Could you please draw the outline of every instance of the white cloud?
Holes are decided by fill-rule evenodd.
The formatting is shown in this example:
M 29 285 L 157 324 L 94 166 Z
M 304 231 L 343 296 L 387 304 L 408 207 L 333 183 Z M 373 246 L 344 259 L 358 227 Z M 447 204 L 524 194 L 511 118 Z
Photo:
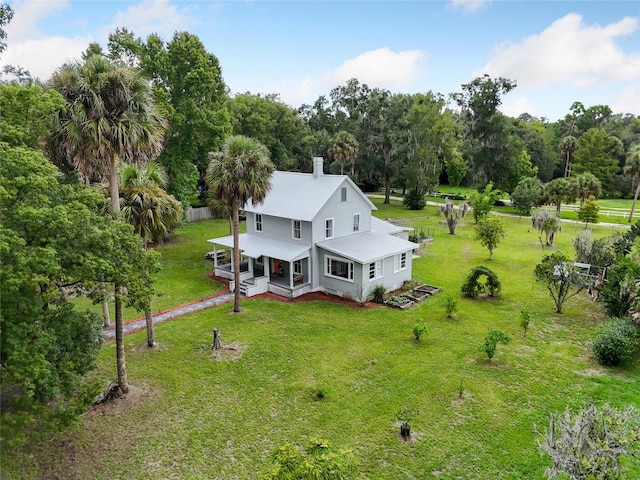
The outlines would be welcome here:
M 355 78 L 371 87 L 385 88 L 394 91 L 411 85 L 423 72 L 423 63 L 428 57 L 426 52 L 418 50 L 407 50 L 399 52 L 393 52 L 387 47 L 363 53 L 356 57 L 345 61 L 333 71 L 319 75 L 310 76 L 299 82 L 289 80 L 277 85 L 275 90 L 282 92 L 281 97 L 284 101 L 294 105 L 310 101 L 317 96 L 317 92 L 326 92 L 332 88 L 345 83 L 351 78 Z
M 598 25 L 588 26 L 583 23 L 580 15 L 573 13 L 559 19 L 541 33 L 527 38 L 519 44 L 507 43 L 497 46 L 493 51 L 491 61 L 475 72 L 474 77 L 486 73 L 492 76 L 502 76 L 517 80 L 519 87 L 534 87 L 556 83 L 569 83 L 575 87 L 584 87 L 608 82 L 623 81 L 640 77 L 640 51 L 625 53 L 615 42 L 616 37 L 628 35 L 634 32 L 638 27 L 638 18 L 626 17 L 619 21 L 603 27 Z
M 13 19 L 6 28 L 7 38 L 9 44 L 38 39 L 45 36 L 37 29 L 37 23 L 46 18 L 55 15 L 60 11 L 69 6 L 68 0 L 54 0 L 50 1 L 21 1 L 10 3 L 14 13 Z
M 529 99 L 525 95 L 520 97 L 510 98 L 503 103 L 499 108 L 502 113 L 510 117 L 517 117 L 524 113 L 528 113 L 533 116 L 537 115 L 537 109 Z
M 146 0 L 131 6 L 124 11 L 118 10 L 110 24 L 105 26 L 100 29 L 101 36 L 105 38 L 117 28 L 125 27 L 134 32 L 135 36 L 145 37 L 152 33 L 156 33 L 163 37 L 171 37 L 176 30 L 185 30 L 191 21 L 188 8 L 178 9 L 176 5 L 171 5 L 168 0 Z
M 457 10 L 462 10 L 464 14 L 469 14 L 473 13 L 490 4 L 492 0 L 450 0 L 449 4 L 452 9 Z
M 631 85 L 624 89 L 617 97 L 611 107 L 614 112 L 625 113 L 631 113 L 636 115 L 640 115 L 640 86 L 636 84 L 635 85 Z
M 67 0 L 21 1 L 10 4 L 14 10 L 14 18 L 7 27 L 8 46 L 2 56 L 2 63 L 18 66 L 29 70 L 31 75 L 46 81 L 60 65 L 69 60 L 79 58 L 91 41 L 106 43 L 108 35 L 118 27 L 127 27 L 137 35 L 143 37 L 154 32 L 164 36 L 170 36 L 177 30 L 185 29 L 190 21 L 190 6 L 179 9 L 165 0 L 147 0 L 131 6 L 124 11 L 118 10 L 109 24 L 98 29 L 95 37 L 91 35 L 71 37 L 56 36 L 48 37 L 38 28 L 39 22 L 56 15 L 70 5 Z
M 48 80 L 55 70 L 67 61 L 79 58 L 92 40 L 87 37 L 68 38 L 64 37 L 49 37 L 36 40 L 31 40 L 9 45 L 2 57 L 2 63 L 21 67 L 27 69 L 33 77 L 38 78 L 44 81 Z
M 55 16 L 69 6 L 67 1 L 23 1 L 10 4 L 14 10 L 14 17 L 7 27 L 8 45 L 2 56 L 2 63 L 21 67 L 29 70 L 32 76 L 46 81 L 54 71 L 58 67 L 68 60 L 79 57 L 91 41 L 90 37 L 47 37 L 37 27 L 38 23 L 47 18 Z

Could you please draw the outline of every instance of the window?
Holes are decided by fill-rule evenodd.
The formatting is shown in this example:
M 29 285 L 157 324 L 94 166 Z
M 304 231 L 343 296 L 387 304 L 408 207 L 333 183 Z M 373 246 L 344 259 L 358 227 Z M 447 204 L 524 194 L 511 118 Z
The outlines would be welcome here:
M 382 277 L 383 275 L 383 262 L 382 260 L 378 260 L 378 261 L 370 263 L 369 268 L 369 280 L 374 280 Z
M 333 218 L 327 218 L 329 219 L 325 219 L 325 238 L 333 238 Z
M 361 214 L 357 213 L 353 215 L 353 231 L 355 232 L 359 232 L 360 230 L 360 215 Z
M 292 238 L 295 239 L 301 239 L 301 221 L 299 220 L 292 220 Z
M 294 275 L 298 275 L 302 274 L 302 262 L 301 260 L 297 260 L 293 262 L 293 271 Z
M 394 256 L 394 272 L 397 272 L 405 269 L 406 268 L 407 256 L 407 252 L 400 254 Z
M 260 214 L 256 214 L 255 217 L 255 230 L 258 232 L 262 232 L 263 230 L 263 222 L 262 215 Z
M 346 202 L 347 200 L 347 189 L 346 187 L 342 187 L 341 190 L 341 200 L 342 202 Z
M 331 277 L 349 281 L 353 282 L 353 278 L 354 266 L 353 262 L 344 261 L 330 256 L 325 256 L 326 260 L 325 275 Z

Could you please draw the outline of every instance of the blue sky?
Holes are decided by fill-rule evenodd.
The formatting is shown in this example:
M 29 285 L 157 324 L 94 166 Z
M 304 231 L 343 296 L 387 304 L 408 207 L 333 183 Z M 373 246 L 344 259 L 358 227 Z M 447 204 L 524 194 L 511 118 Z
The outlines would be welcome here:
M 227 1 L 147 0 L 142 2 L 45 0 L 9 1 L 16 13 L 8 29 L 8 46 L 0 62 L 22 66 L 44 80 L 67 59 L 77 58 L 92 40 L 106 45 L 107 35 L 118 27 L 126 27 L 142 38 L 155 31 L 168 41 L 177 29 L 197 34 L 208 50 L 219 58 L 224 79 L 232 92 L 278 93 L 282 100 L 295 107 L 312 101 L 354 77 L 367 84 L 397 92 L 411 93 L 433 91 L 445 94 L 460 90 L 460 85 L 484 73 L 516 80 L 519 87 L 503 98 L 503 112 L 514 117 L 525 112 L 554 121 L 565 116 L 574 100 L 589 106 L 606 103 L 616 112 L 640 115 L 640 1 L 486 1 L 482 0 L 422 1 Z

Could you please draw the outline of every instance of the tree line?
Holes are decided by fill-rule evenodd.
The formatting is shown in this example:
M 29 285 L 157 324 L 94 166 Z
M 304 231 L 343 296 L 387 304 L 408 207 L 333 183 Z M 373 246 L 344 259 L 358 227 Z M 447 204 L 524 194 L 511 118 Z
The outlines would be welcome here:
M 436 190 L 441 183 L 482 188 L 491 181 L 497 189 L 511 193 L 523 178 L 537 178 L 544 183 L 556 178 L 566 178 L 590 172 L 601 182 L 604 195 L 611 197 L 632 197 L 638 183 L 638 160 L 630 160 L 632 148 L 640 143 L 640 118 L 630 114 L 614 114 L 608 105 L 585 106 L 579 102 L 574 102 L 564 119 L 554 122 L 524 114 L 512 119 L 498 110 L 505 96 L 518 87 L 516 81 L 504 78 L 479 77 L 461 86 L 460 91 L 446 95 L 430 91 L 414 94 L 403 94 L 367 85 L 353 78 L 310 103 L 295 108 L 284 103 L 277 94 L 247 93 L 231 94 L 224 81 L 218 58 L 208 51 L 197 36 L 187 32 L 177 32 L 167 42 L 155 33 L 143 39 L 127 29 L 116 29 L 109 37 L 106 49 L 95 43 L 90 45 L 84 55 L 84 60 L 93 55 L 103 56 L 116 64 L 139 69 L 151 83 L 154 102 L 167 118 L 167 131 L 158 161 L 168 174 L 167 191 L 188 206 L 199 193 L 201 202 L 205 199 L 207 188 L 205 178 L 209 152 L 218 151 L 228 136 L 242 135 L 254 138 L 266 146 L 277 170 L 309 171 L 313 155 L 328 158 L 331 173 L 347 173 L 365 190 L 385 189 L 387 197 L 392 187 L 424 193 Z M 12 104 L 16 115 L 43 118 L 35 105 L 47 100 L 21 97 Z M 35 84 L 23 71 L 17 82 L 26 86 Z M 51 95 L 44 84 L 42 95 Z

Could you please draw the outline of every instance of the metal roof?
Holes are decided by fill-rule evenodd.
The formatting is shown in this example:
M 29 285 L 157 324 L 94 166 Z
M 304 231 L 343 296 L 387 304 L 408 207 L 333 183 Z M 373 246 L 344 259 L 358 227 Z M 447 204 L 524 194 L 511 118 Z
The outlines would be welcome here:
M 416 243 L 410 242 L 394 236 L 371 231 L 336 238 L 317 243 L 316 245 L 330 252 L 347 258 L 361 264 L 370 263 L 380 259 L 412 250 L 419 247 Z
M 373 216 L 371 216 L 371 230 L 381 233 L 392 235 L 400 232 L 413 230 L 412 228 L 399 226 L 389 222 L 383 220 Z
M 286 261 L 292 261 L 307 257 L 309 254 L 309 246 L 297 243 L 281 241 L 272 239 L 259 235 L 254 235 L 243 233 L 239 235 L 240 250 L 244 256 L 252 258 L 257 258 L 264 255 L 265 256 Z M 225 246 L 231 248 L 234 246 L 233 235 L 208 240 L 208 242 Z
M 347 175 L 330 175 L 322 174 L 315 177 L 310 173 L 275 171 L 271 178 L 271 189 L 262 204 L 254 206 L 250 200 L 244 207 L 246 211 L 262 214 L 305 221 L 312 221 L 320 210 L 341 185 L 348 183 L 352 185 L 355 190 L 370 206 L 373 211 L 377 209 Z

